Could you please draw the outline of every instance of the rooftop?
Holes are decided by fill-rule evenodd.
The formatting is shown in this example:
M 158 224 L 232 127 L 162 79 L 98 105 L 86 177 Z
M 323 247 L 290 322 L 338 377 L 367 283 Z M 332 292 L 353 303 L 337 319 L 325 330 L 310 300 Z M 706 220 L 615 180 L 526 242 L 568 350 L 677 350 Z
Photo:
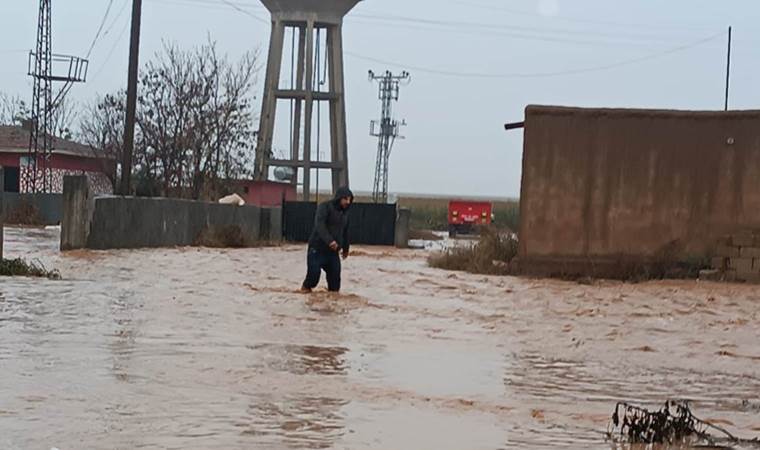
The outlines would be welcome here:
M 30 142 L 30 131 L 22 126 L 0 126 L 0 152 L 24 153 L 28 151 Z M 67 155 L 91 158 L 96 156 L 93 150 L 88 146 L 67 139 L 59 138 L 54 138 L 53 143 L 53 154 Z

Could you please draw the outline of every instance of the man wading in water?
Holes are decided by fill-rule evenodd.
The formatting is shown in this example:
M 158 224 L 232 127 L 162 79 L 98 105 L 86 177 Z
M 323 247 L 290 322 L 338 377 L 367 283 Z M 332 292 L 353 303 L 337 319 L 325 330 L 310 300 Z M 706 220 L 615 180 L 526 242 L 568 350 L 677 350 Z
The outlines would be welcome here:
M 348 219 L 348 210 L 354 199 L 352 192 L 347 188 L 339 188 L 332 200 L 320 204 L 317 209 L 314 229 L 309 240 L 307 260 L 307 275 L 300 291 L 308 293 L 318 285 L 322 270 L 325 270 L 329 292 L 340 292 L 341 282 L 341 266 L 340 255 L 345 259 L 349 256 Z

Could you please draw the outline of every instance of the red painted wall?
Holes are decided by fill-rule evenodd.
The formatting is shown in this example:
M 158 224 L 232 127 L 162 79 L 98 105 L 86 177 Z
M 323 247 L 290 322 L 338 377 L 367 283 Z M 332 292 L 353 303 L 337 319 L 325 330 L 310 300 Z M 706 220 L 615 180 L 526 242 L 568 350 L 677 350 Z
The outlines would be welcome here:
M 79 170 L 91 172 L 103 172 L 103 163 L 97 159 L 80 157 L 68 155 L 53 155 L 51 159 L 51 167 L 55 169 L 74 170 Z
M 15 167 L 19 167 L 19 154 L 9 153 L 0 153 L 0 166 Z
M 282 183 L 266 181 L 264 182 L 251 181 L 249 182 L 241 182 L 244 192 L 243 197 L 247 204 L 263 207 L 272 207 L 281 206 L 283 198 L 287 201 L 296 201 L 297 195 L 295 186 L 288 183 Z
M 51 158 L 51 168 L 56 169 L 93 172 L 102 172 L 104 167 L 103 162 L 93 158 L 86 158 L 78 156 L 54 154 Z M 0 165 L 11 167 L 19 167 L 20 163 L 20 158 L 26 154 L 4 152 L 0 152 Z

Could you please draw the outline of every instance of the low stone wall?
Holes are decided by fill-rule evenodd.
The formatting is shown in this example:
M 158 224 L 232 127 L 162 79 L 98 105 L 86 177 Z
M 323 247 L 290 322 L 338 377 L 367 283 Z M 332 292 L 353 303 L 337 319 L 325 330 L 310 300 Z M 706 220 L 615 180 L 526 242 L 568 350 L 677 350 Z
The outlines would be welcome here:
M 113 196 L 92 198 L 86 180 L 81 177 L 67 177 L 64 183 L 64 219 L 62 226 L 61 250 L 69 250 L 79 248 L 102 249 L 117 249 L 184 246 L 245 247 L 259 245 L 263 242 L 278 241 L 281 237 L 281 211 L 277 209 L 266 210 L 253 206 L 242 206 L 164 198 L 118 197 Z
M 716 250 L 716 255 L 712 260 L 713 272 L 704 274 L 703 278 L 716 280 L 752 282 L 756 283 L 760 282 L 760 233 L 747 231 L 723 238 L 718 244 Z

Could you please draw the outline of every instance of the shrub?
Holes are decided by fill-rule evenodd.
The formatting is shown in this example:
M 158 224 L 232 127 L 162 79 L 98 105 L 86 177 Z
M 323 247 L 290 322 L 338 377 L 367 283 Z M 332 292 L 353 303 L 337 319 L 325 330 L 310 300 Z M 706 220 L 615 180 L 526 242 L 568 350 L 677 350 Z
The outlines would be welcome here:
M 496 275 L 503 275 L 509 273 L 511 260 L 517 255 L 518 241 L 510 234 L 499 233 L 496 229 L 489 228 L 483 231 L 477 243 L 471 246 L 460 246 L 449 249 L 443 252 L 432 255 L 428 260 L 429 266 L 447 270 L 464 271 L 472 273 Z
M 45 278 L 58 280 L 61 278 L 60 273 L 56 270 L 48 271 L 41 263 L 37 262 L 29 263 L 19 258 L 20 259 L 4 259 L 0 260 L 0 276 L 12 276 L 35 277 Z

